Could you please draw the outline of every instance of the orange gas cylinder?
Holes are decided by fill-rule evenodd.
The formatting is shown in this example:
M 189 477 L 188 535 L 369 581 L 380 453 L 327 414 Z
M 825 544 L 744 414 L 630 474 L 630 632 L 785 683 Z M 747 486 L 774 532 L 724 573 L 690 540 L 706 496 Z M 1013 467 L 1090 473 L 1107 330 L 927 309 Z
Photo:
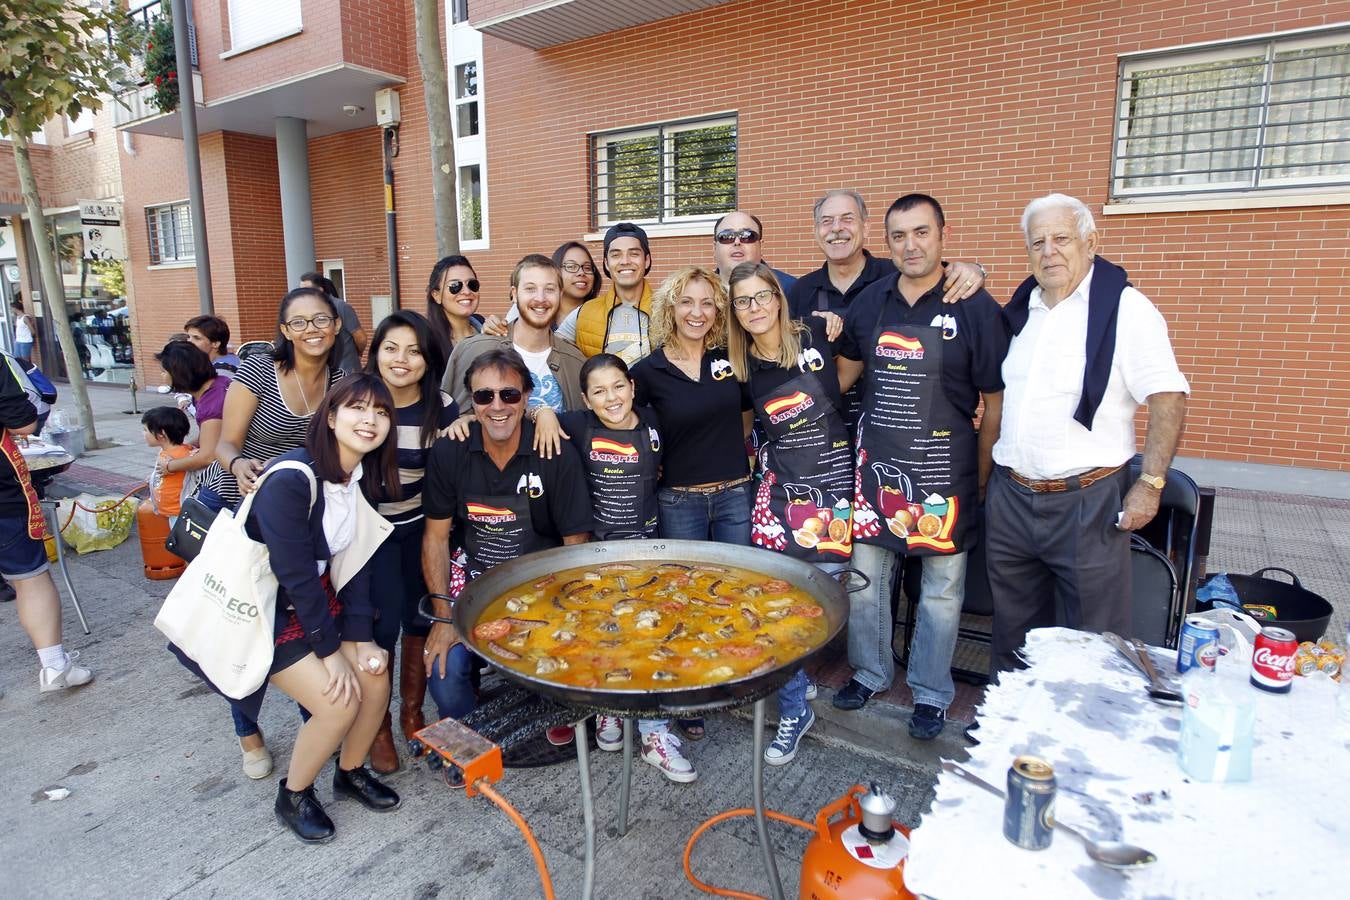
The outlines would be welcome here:
M 896 803 L 873 783 L 870 789 L 855 785 L 842 797 L 820 810 L 816 818 L 816 835 L 807 846 L 803 859 L 800 880 L 800 900 L 826 900 L 830 898 L 870 898 L 874 900 L 917 900 L 904 886 L 903 870 L 909 847 L 908 830 L 890 819 Z M 831 824 L 830 820 L 842 813 L 844 817 Z
M 170 533 L 169 519 L 155 512 L 153 505 L 149 499 L 141 502 L 137 510 L 137 526 L 143 558 L 145 577 L 154 580 L 163 580 L 175 578 L 182 574 L 187 565 L 185 561 L 167 550 L 164 545 Z

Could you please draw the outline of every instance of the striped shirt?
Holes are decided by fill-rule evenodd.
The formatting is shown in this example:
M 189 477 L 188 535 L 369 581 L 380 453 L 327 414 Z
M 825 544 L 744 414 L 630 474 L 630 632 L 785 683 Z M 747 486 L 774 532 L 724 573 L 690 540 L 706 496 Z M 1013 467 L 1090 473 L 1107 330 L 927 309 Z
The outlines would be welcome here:
M 297 414 L 287 407 L 281 395 L 276 364 L 269 355 L 257 355 L 242 361 L 231 383 L 230 390 L 245 389 L 258 398 L 258 405 L 250 421 L 240 452 L 242 458 L 259 460 L 266 463 L 276 456 L 304 445 L 311 413 Z M 203 484 L 221 496 L 230 508 L 235 508 L 241 499 L 236 478 L 217 461 L 208 466 L 203 476 Z M 340 369 L 329 371 L 329 387 L 344 375 Z M 310 398 L 312 405 L 317 406 L 321 398 Z
M 410 406 L 397 408 L 396 423 L 399 474 L 402 487 L 402 499 L 378 504 L 378 511 L 395 525 L 417 521 L 423 517 L 421 495 L 430 443 L 423 443 L 421 429 L 425 401 L 420 400 Z M 437 428 L 443 429 L 453 423 L 459 414 L 457 404 L 449 394 L 441 392 L 439 397 L 442 407 Z

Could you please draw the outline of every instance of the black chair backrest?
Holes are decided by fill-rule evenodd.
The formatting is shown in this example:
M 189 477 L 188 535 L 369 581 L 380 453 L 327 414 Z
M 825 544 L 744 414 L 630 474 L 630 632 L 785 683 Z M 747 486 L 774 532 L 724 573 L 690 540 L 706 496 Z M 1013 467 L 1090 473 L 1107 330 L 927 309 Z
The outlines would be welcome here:
M 1159 512 L 1152 521 L 1135 533 L 1169 558 L 1175 570 L 1181 590 L 1180 600 L 1188 609 L 1194 606 L 1194 578 L 1200 505 L 1200 491 L 1195 481 L 1180 469 L 1170 468 L 1166 475 L 1166 483 L 1160 499 Z M 1131 484 L 1141 472 L 1141 455 L 1136 455 L 1130 462 Z M 1173 634 L 1169 636 L 1174 644 L 1177 635 Z
M 1167 558 L 1141 538 L 1133 536 L 1131 540 L 1131 565 L 1134 637 L 1153 646 L 1170 646 L 1174 620 L 1178 620 L 1178 585 L 1176 572 Z
M 962 613 L 988 616 L 993 616 L 993 603 L 986 565 L 985 541 L 981 533 L 979 542 L 968 553 Z

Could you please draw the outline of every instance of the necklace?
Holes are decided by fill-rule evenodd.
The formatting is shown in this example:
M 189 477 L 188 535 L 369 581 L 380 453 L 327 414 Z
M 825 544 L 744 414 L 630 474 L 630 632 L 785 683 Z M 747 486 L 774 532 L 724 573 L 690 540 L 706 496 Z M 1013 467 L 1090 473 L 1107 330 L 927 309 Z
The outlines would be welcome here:
M 306 407 L 306 414 L 312 416 L 313 410 L 304 388 L 303 383 L 298 372 L 293 370 L 296 382 L 301 394 Z

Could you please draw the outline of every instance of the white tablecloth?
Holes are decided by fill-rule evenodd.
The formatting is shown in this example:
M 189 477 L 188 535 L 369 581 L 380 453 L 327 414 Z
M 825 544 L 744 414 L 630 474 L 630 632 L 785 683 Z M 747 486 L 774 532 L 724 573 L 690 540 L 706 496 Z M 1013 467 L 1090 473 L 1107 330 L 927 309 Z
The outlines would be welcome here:
M 1026 649 L 1032 668 L 1007 675 L 989 691 L 979 714 L 981 743 L 964 766 L 1002 789 L 1011 760 L 1024 753 L 1043 757 L 1053 765 L 1057 779 L 1056 818 L 1099 840 L 1121 840 L 1153 850 L 1159 861 L 1149 868 L 1122 875 L 1094 864 L 1071 836 L 1057 832 L 1048 851 L 1021 850 L 1002 836 L 1002 801 L 944 770 L 938 782 L 934 804 L 913 834 L 905 881 L 912 891 L 938 900 L 1089 897 L 1128 898 L 1252 898 L 1346 896 L 1350 888 L 1350 740 L 1337 727 L 1336 683 L 1323 676 L 1297 679 L 1290 694 L 1275 695 L 1252 689 L 1258 703 L 1252 782 L 1216 785 L 1189 781 L 1175 759 L 1182 711 L 1149 701 L 1144 678 L 1099 636 L 1055 628 L 1032 631 Z M 1175 672 L 1175 652 L 1154 648 L 1153 658 L 1164 676 Z

